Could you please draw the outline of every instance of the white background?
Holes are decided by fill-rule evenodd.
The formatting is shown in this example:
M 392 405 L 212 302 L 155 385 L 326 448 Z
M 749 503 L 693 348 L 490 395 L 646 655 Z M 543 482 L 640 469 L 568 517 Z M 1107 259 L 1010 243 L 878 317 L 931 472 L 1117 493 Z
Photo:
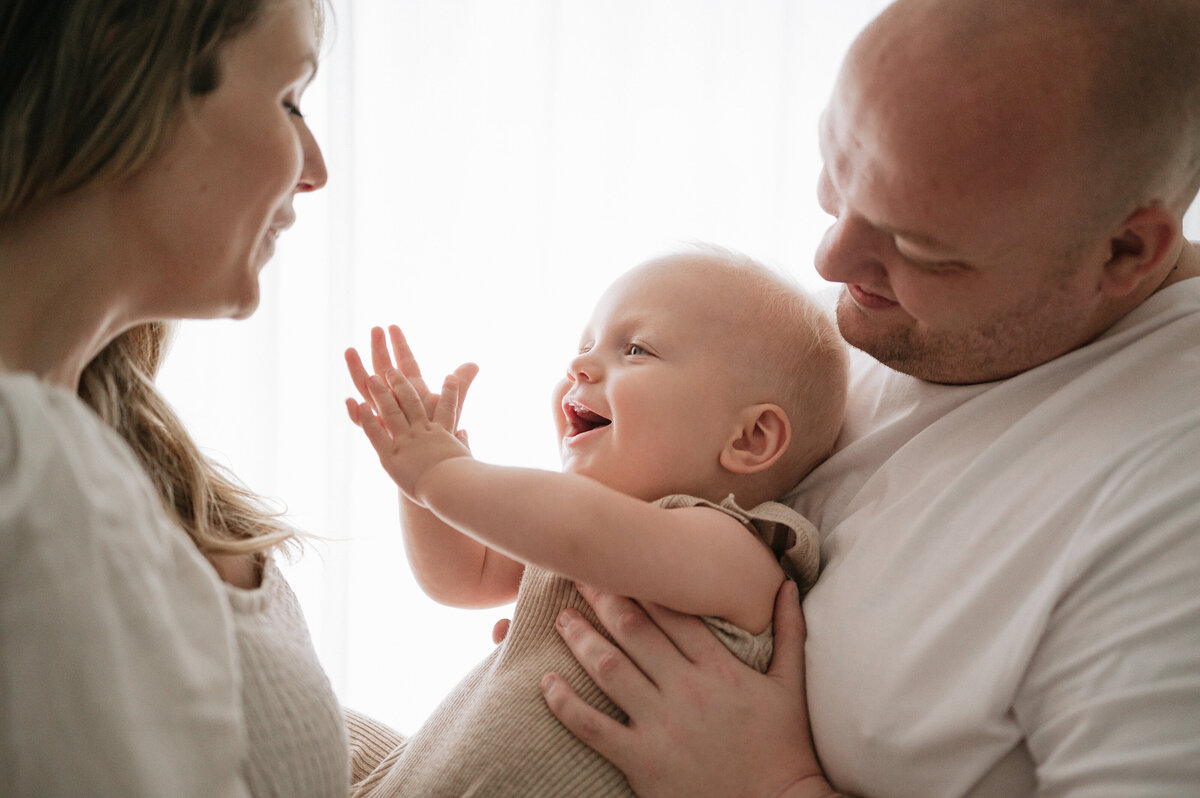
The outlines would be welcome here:
M 464 420 L 477 456 L 491 462 L 556 468 L 549 398 L 599 293 L 617 275 L 647 257 L 699 239 L 738 249 L 821 287 L 810 261 L 826 222 L 813 197 L 818 171 L 816 124 L 844 52 L 854 34 L 886 4 L 880 0 L 337 0 L 321 72 L 302 106 L 324 149 L 331 177 L 325 191 L 298 199 L 299 224 L 281 240 L 277 256 L 264 273 L 262 307 L 248 322 L 185 322 L 161 379 L 162 388 L 204 448 L 257 491 L 278 501 L 298 527 L 320 538 L 286 571 L 304 606 L 319 655 L 343 701 L 411 733 L 456 681 L 491 649 L 490 628 L 508 609 L 469 611 L 436 606 L 413 584 L 399 540 L 394 490 L 364 440 L 345 418 L 342 401 L 352 390 L 341 360 L 345 346 L 365 347 L 370 325 L 400 323 L 431 378 L 469 359 L 482 366 Z

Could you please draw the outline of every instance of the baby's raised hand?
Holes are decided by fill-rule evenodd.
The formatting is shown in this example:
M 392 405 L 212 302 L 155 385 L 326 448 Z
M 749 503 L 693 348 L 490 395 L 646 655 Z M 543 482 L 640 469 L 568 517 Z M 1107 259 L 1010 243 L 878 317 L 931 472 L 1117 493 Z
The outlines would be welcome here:
M 432 419 L 445 391 L 444 384 L 442 394 L 430 391 L 422 377 L 419 366 L 400 328 L 392 324 L 388 329 L 386 338 L 382 327 L 374 327 L 371 331 L 371 348 L 372 364 L 375 374 L 382 376 L 395 369 L 405 376 L 421 398 L 428 418 Z M 466 433 L 458 428 L 467 391 L 478 372 L 478 367 L 471 362 L 458 366 L 453 375 L 459 384 L 454 405 L 454 425 L 451 430 L 465 443 Z M 350 348 L 345 351 L 345 359 L 352 380 L 363 400 L 375 407 L 367 387 L 368 374 L 356 349 Z M 359 403 L 347 398 L 346 403 L 351 422 L 361 425 L 358 409 Z M 391 353 L 388 348 L 388 337 L 391 343 Z M 393 364 L 393 351 L 396 359 Z
M 407 497 L 418 502 L 417 489 L 420 479 L 437 464 L 447 459 L 470 456 L 469 450 L 455 434 L 454 427 L 461 402 L 458 378 L 454 374 L 446 378 L 441 396 L 434 409 L 432 418 L 428 417 L 425 404 L 418 390 L 406 376 L 390 368 L 384 375 L 377 374 L 366 378 L 365 385 L 370 402 L 357 405 L 358 421 L 379 457 L 381 464 Z

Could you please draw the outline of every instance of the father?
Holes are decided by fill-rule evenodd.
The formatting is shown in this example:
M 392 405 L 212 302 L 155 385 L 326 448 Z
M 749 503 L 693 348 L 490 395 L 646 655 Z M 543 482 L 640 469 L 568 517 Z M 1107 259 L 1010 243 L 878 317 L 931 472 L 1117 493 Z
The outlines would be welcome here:
M 598 716 L 555 678 L 544 681 L 547 702 L 566 725 L 623 768 L 639 795 L 828 795 L 831 786 L 862 795 L 1113 796 L 1194 794 L 1200 779 L 1200 283 L 1200 254 L 1182 238 L 1181 219 L 1200 188 L 1200 3 L 1195 0 L 898 0 L 862 33 L 848 54 L 821 126 L 820 205 L 835 218 L 815 259 L 821 276 L 844 284 L 837 310 L 839 327 L 857 351 L 848 417 L 837 453 L 797 488 L 792 501 L 823 530 L 823 575 L 804 603 L 807 633 L 786 593 L 777 605 L 777 662 L 765 677 L 734 666 L 689 621 L 612 596 L 592 595 L 598 612 L 629 658 L 570 613 L 559 627 L 577 657 L 632 719 L 627 727 Z

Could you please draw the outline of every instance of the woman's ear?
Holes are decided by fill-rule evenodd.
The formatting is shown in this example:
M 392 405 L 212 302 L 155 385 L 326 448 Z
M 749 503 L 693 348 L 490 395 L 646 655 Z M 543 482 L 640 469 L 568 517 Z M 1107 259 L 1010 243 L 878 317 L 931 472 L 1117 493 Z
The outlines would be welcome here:
M 766 403 L 746 407 L 741 413 L 739 426 L 720 454 L 719 462 L 728 471 L 741 474 L 751 474 L 763 471 L 775 464 L 786 451 L 790 443 L 791 429 L 786 412 L 776 404 Z
M 1104 268 L 1099 287 L 1105 294 L 1114 298 L 1126 296 L 1134 292 L 1148 276 L 1153 275 L 1167 259 L 1171 259 L 1182 240 L 1180 221 L 1169 211 L 1159 205 L 1137 210 L 1125 220 L 1111 238 L 1111 255 Z

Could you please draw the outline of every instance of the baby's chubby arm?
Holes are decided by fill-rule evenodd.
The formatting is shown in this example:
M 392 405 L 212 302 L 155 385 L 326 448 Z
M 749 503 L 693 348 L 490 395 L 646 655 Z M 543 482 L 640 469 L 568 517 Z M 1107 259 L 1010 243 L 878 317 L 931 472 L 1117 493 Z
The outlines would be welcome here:
M 433 420 L 426 416 L 418 391 L 400 372 L 390 371 L 386 381 L 377 374 L 366 383 L 375 409 L 361 405 L 362 426 L 389 474 L 407 496 L 462 532 L 516 560 L 537 564 L 567 577 L 613 593 L 651 601 L 685 613 L 722 617 L 749 631 L 760 632 L 770 623 L 774 597 L 784 575 L 771 552 L 734 518 L 706 506 L 667 510 L 607 487 L 587 477 L 533 469 L 496 466 L 476 461 L 451 431 L 452 417 L 448 397 L 457 391 L 457 380 L 451 375 Z
M 525 565 L 512 560 L 454 529 L 400 492 L 399 497 L 401 523 L 407 559 L 420 586 L 434 600 L 458 607 L 488 607 L 512 601 Z M 416 360 L 400 329 L 393 325 L 387 330 L 396 359 L 394 367 L 383 329 L 375 326 L 371 332 L 372 365 L 377 376 L 395 368 L 406 375 L 421 398 L 427 416 L 431 417 L 442 402 L 443 394 L 434 393 L 426 387 Z M 466 392 L 478 371 L 474 364 L 465 364 L 454 371 L 457 387 L 456 396 L 445 398 L 453 410 L 453 431 L 465 444 L 466 432 L 457 428 Z M 350 348 L 346 353 L 346 362 L 353 382 L 365 401 L 371 401 L 367 386 L 368 374 L 356 350 Z M 352 423 L 362 426 L 358 402 L 347 399 L 347 406 Z

